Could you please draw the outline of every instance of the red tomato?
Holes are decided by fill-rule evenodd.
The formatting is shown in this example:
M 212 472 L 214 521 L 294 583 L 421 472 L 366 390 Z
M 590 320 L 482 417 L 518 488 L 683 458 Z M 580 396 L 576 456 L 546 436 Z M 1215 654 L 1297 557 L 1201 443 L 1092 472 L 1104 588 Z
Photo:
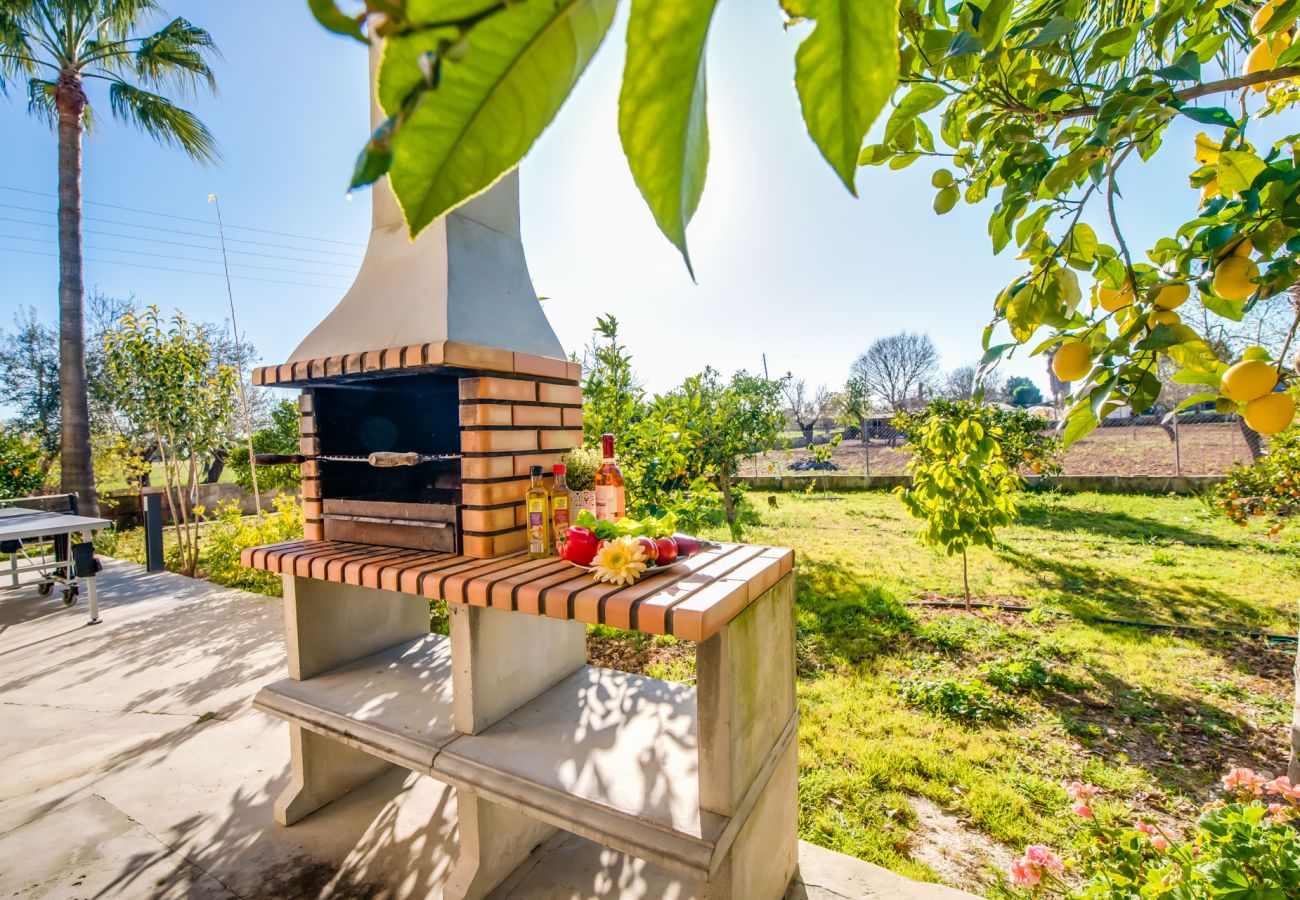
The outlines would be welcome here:
M 636 539 L 638 545 L 644 550 L 647 561 L 656 561 L 659 556 L 659 549 L 655 540 L 645 536 L 641 536 Z
M 677 559 L 678 555 L 678 548 L 674 539 L 670 537 L 663 537 L 654 542 L 656 543 L 658 552 L 657 561 L 660 565 L 666 565 L 671 563 Z

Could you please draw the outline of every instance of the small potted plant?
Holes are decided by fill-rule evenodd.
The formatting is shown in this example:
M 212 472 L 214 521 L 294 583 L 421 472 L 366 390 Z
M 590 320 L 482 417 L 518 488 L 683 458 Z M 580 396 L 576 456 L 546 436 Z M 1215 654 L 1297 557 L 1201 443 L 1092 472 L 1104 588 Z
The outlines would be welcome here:
M 585 509 L 595 513 L 595 476 L 600 464 L 600 459 L 595 451 L 581 447 L 570 450 L 562 460 L 566 466 L 566 479 L 572 495 L 573 516 Z

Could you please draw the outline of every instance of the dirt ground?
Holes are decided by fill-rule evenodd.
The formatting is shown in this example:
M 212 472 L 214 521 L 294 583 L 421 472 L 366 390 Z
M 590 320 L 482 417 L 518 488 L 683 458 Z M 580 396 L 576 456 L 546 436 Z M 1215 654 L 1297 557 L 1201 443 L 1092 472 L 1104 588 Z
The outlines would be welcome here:
M 1183 475 L 1215 475 L 1225 473 L 1234 462 L 1249 462 L 1248 450 L 1236 423 L 1214 423 L 1182 426 L 1179 431 L 1178 453 L 1181 460 L 1176 464 L 1174 443 L 1166 431 L 1158 427 L 1111 427 L 1098 429 L 1065 451 L 1062 473 L 1072 475 L 1175 475 L 1180 467 Z M 805 449 L 776 450 L 744 463 L 742 474 L 773 475 L 792 474 L 789 465 L 812 455 Z M 871 475 L 899 474 L 905 471 L 908 454 L 898 447 L 890 447 L 887 441 L 873 440 L 869 449 Z M 866 474 L 867 460 L 861 440 L 845 440 L 833 452 L 833 461 L 844 474 Z

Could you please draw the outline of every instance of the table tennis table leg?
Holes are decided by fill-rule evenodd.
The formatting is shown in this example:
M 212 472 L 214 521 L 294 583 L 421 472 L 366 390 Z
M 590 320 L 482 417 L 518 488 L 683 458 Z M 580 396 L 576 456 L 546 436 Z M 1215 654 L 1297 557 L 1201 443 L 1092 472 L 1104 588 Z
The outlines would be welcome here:
M 10 563 L 12 587 L 17 588 L 19 583 L 18 564 L 19 553 L 16 552 L 10 556 Z
M 93 531 L 87 530 L 82 532 L 82 543 L 72 547 L 76 576 L 76 583 L 79 584 L 84 581 L 89 619 L 87 624 L 98 624 L 102 621 L 99 617 L 98 612 L 93 545 Z

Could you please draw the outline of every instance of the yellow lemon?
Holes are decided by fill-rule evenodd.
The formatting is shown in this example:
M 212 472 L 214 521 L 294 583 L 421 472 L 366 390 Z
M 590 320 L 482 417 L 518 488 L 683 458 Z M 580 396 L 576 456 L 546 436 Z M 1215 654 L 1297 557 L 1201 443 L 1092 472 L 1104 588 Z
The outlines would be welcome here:
M 1150 314 L 1148 321 L 1149 325 L 1154 328 L 1158 324 L 1173 325 L 1181 322 L 1181 318 L 1178 313 L 1171 310 L 1163 309 L 1158 309 Z
M 1184 283 L 1169 283 L 1157 286 L 1152 295 L 1152 304 L 1159 310 L 1172 310 L 1182 305 L 1188 298 L 1190 294 L 1190 287 Z
M 1253 246 L 1251 242 L 1248 238 L 1244 238 L 1232 248 L 1232 255 L 1243 257 L 1250 257 L 1253 252 Z
M 1097 285 L 1095 294 L 1098 305 L 1108 312 L 1115 312 L 1132 304 L 1134 297 L 1130 284 L 1119 290 Z
M 1092 367 L 1091 356 L 1091 346 L 1086 342 L 1078 340 L 1072 340 L 1062 343 L 1053 358 L 1052 367 L 1057 378 L 1064 382 L 1072 382 L 1082 379 L 1090 372 Z
M 1248 54 L 1242 70 L 1243 76 L 1271 70 L 1276 67 L 1278 56 L 1290 46 L 1291 40 L 1287 33 L 1281 32 L 1268 39 L 1261 40 Z M 1269 82 L 1261 82 L 1251 85 L 1253 91 L 1260 92 L 1267 90 Z
M 1224 299 L 1232 301 L 1243 301 L 1254 293 L 1257 287 L 1253 282 L 1259 275 L 1258 267 L 1248 258 L 1234 255 L 1226 258 L 1215 267 L 1212 285 L 1214 293 Z
M 1250 25 L 1252 33 L 1259 34 L 1265 30 L 1270 24 L 1274 13 L 1285 0 L 1271 0 L 1258 9 L 1252 18 Z
M 1220 382 L 1220 393 L 1225 397 L 1240 402 L 1249 402 L 1269 394 L 1277 384 L 1278 376 L 1276 369 L 1269 362 L 1261 360 L 1244 360 L 1228 368 L 1223 375 Z
M 1195 139 L 1195 160 L 1200 165 L 1205 166 L 1216 162 L 1220 153 L 1220 142 L 1211 138 L 1205 133 L 1199 133 Z
M 1294 402 L 1288 394 L 1280 392 L 1265 395 L 1247 403 L 1243 415 L 1247 424 L 1254 430 L 1262 434 L 1271 435 L 1283 430 L 1293 421 L 1296 411 Z

